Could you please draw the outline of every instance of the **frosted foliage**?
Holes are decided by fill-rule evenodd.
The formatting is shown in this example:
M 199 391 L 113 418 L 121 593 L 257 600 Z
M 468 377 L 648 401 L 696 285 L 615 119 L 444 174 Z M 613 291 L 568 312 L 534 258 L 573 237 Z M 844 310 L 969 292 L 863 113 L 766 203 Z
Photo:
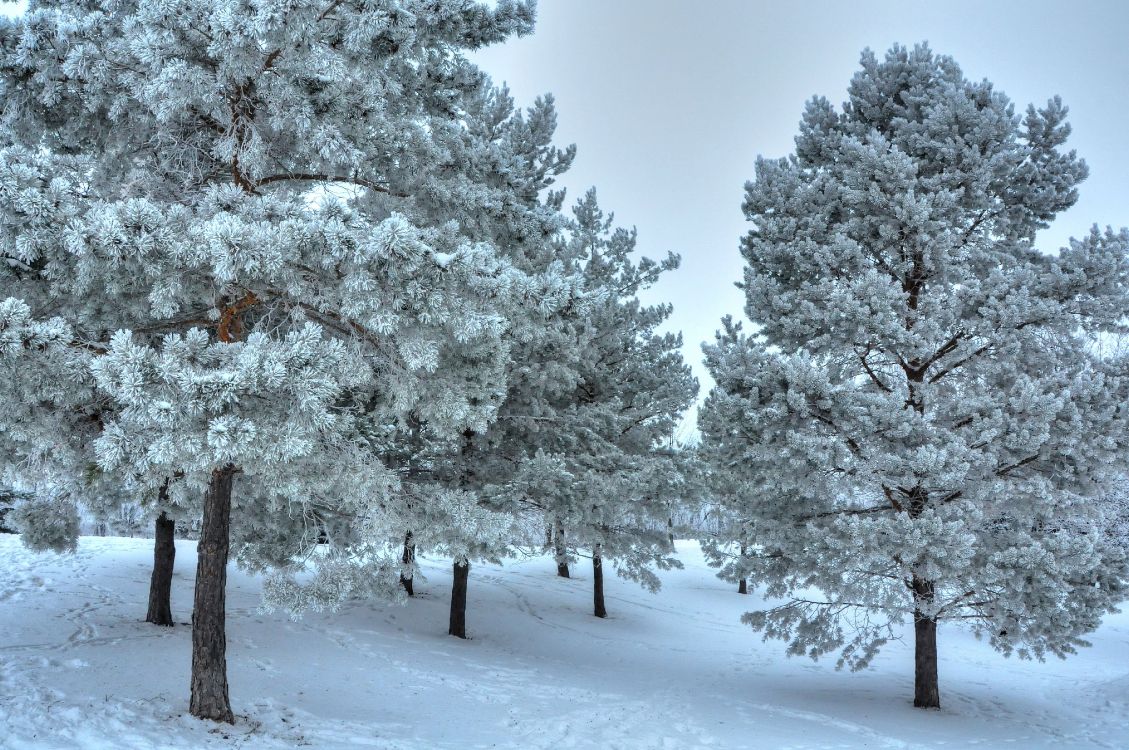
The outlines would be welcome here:
M 504 397 L 513 328 L 530 309 L 546 316 L 579 296 L 564 267 L 547 259 L 543 240 L 560 226 L 556 199 L 537 196 L 573 158 L 548 141 L 555 116 L 548 98 L 523 114 L 466 59 L 465 52 L 532 30 L 533 5 L 514 1 L 480 5 L 457 0 L 391 0 L 359 5 L 330 2 L 33 2 L 22 17 L 0 20 L 0 278 L 7 301 L 0 315 L 1 367 L 16 376 L 0 384 L 0 396 L 25 411 L 0 418 L 7 465 L 22 475 L 96 473 L 148 502 L 168 479 L 169 512 L 191 514 L 213 469 L 236 467 L 235 551 L 247 565 L 288 564 L 308 553 L 315 536 L 332 527 L 342 545 L 363 546 L 365 530 L 403 526 L 373 511 L 396 492 L 396 478 L 374 454 L 373 426 L 392 424 L 411 411 L 438 437 L 486 430 Z
M 95 361 L 93 369 L 99 388 L 113 398 L 121 410 L 94 444 L 101 467 L 111 471 L 130 461 L 137 473 L 170 474 L 176 471 L 207 473 L 217 466 L 232 464 L 269 475 L 291 461 L 310 455 L 319 444 L 346 429 L 333 404 L 346 388 L 363 385 L 368 372 L 341 341 L 324 337 L 317 326 L 310 324 L 277 342 L 257 333 L 236 344 L 212 343 L 204 330 L 193 329 L 183 336 L 169 334 L 158 349 L 137 344 L 127 332 L 119 332 L 111 341 L 109 352 Z
M 74 503 L 67 500 L 49 496 L 40 495 L 19 500 L 14 505 L 5 520 L 13 525 L 22 535 L 21 540 L 28 548 L 39 551 L 72 552 L 76 551 L 80 522 L 78 511 Z
M 66 486 L 80 480 L 86 464 L 85 444 L 95 433 L 97 408 L 93 403 L 93 381 L 87 369 L 89 352 L 73 345 L 73 334 L 69 325 L 60 317 L 36 318 L 24 300 L 0 299 L 0 390 L 6 407 L 0 412 L 0 445 L 6 460 L 0 467 L 0 472 L 18 466 L 31 476 L 29 483 L 37 484 L 48 479 Z M 38 407 L 46 402 L 64 407 L 47 413 Z
M 923 48 L 895 48 L 882 61 L 867 51 L 840 111 L 818 97 L 806 107 L 793 156 L 759 160 L 743 210 L 753 227 L 744 240 L 746 313 L 758 328 L 750 336 L 729 319 L 705 357 L 717 384 L 700 414 L 707 454 L 727 485 L 734 541 L 756 541 L 741 565 L 784 604 L 746 619 L 767 636 L 789 641 L 789 652 L 817 655 L 839 650 L 844 664 L 863 667 L 890 633 L 889 626 L 916 616 L 966 622 L 1000 651 L 1034 657 L 1069 654 L 1126 593 L 1126 550 L 1096 531 L 1102 514 L 1095 500 L 1126 459 L 1124 363 L 1095 356 L 1094 336 L 1124 330 L 1129 233 L 1096 229 L 1055 254 L 1034 249 L 1035 232 L 1073 203 L 1087 167 L 1063 145 L 1070 131 L 1059 99 L 1017 117 L 1008 99 L 986 82 L 968 82 L 953 61 Z
M 670 313 L 669 305 L 643 306 L 638 296 L 654 284 L 662 273 L 676 269 L 680 260 L 673 255 L 661 261 L 635 257 L 636 233 L 613 226 L 613 217 L 600 210 L 594 189 L 578 200 L 559 252 L 577 269 L 587 294 L 584 307 L 557 316 L 522 349 L 496 428 L 473 444 L 488 459 L 476 470 L 490 479 L 502 501 L 519 512 L 539 515 L 544 525 L 563 528 L 566 559 L 578 549 L 600 547 L 602 557 L 615 565 L 617 572 L 650 588 L 659 587 L 653 569 L 675 566 L 665 524 L 685 488 L 678 462 L 668 447 L 678 416 L 693 400 L 698 387 L 680 354 L 681 336 L 657 332 Z

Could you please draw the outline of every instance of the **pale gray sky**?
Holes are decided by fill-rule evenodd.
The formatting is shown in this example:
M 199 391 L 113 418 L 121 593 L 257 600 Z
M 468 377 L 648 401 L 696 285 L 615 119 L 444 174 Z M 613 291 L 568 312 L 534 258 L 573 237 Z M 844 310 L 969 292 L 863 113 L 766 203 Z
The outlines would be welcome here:
M 1092 168 L 1077 205 L 1041 236 L 1041 247 L 1056 248 L 1094 225 L 1129 225 L 1129 4 L 1119 0 L 951 2 L 876 0 L 790 2 L 637 0 L 540 0 L 537 33 L 478 54 L 479 63 L 497 79 L 507 81 L 518 101 L 527 102 L 545 91 L 557 96 L 560 142 L 578 144 L 577 164 L 564 181 L 573 197 L 592 184 L 620 223 L 638 226 L 641 251 L 657 257 L 670 249 L 683 255 L 683 266 L 658 286 L 654 298 L 674 302 L 673 328 L 684 332 L 686 358 L 693 364 L 706 394 L 710 383 L 700 363 L 700 342 L 710 338 L 726 312 L 742 319 L 743 296 L 732 286 L 742 273 L 737 241 L 747 229 L 739 206 L 757 155 L 776 157 L 790 153 L 804 101 L 817 93 L 841 103 L 863 47 L 883 53 L 893 44 L 928 41 L 935 51 L 953 56 L 971 79 L 988 78 L 1022 109 L 1059 93 L 1071 110 L 1072 144 Z
M 578 160 L 564 181 L 572 199 L 594 184 L 605 208 L 615 211 L 618 223 L 638 227 L 641 252 L 658 257 L 670 249 L 683 255 L 683 267 L 662 282 L 650 299 L 674 302 L 672 327 L 685 333 L 685 355 L 708 390 L 699 348 L 727 312 L 742 318 L 742 295 L 732 286 L 742 272 L 737 240 L 747 230 L 739 207 L 757 155 L 782 156 L 790 151 L 804 101 L 816 93 L 840 103 L 864 46 L 882 53 L 892 44 L 928 41 L 935 51 L 954 56 L 970 78 L 989 78 L 1021 108 L 1059 93 L 1071 108 L 1072 144 L 1089 163 L 1092 177 L 1082 185 L 1080 202 L 1043 235 L 1041 246 L 1052 250 L 1093 225 L 1129 225 L 1129 43 L 1129 4 L 1120 0 L 1015 0 L 928 2 L 905 0 L 774 2 L 731 0 L 540 0 L 537 33 L 479 53 L 476 60 L 497 80 L 508 82 L 518 102 L 527 103 L 546 91 L 556 95 L 559 112 L 558 142 L 578 144 Z

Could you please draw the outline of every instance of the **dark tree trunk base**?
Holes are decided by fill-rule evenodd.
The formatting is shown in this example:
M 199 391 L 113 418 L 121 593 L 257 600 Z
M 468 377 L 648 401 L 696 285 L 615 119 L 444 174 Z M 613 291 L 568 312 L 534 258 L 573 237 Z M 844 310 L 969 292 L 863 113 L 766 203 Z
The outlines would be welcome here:
M 163 512 L 155 519 L 154 563 L 152 571 L 149 595 L 148 610 L 145 621 L 158 625 L 172 627 L 174 623 L 171 608 L 171 588 L 175 557 L 175 522 Z
M 565 578 L 570 578 L 570 573 L 567 558 L 567 550 L 564 539 L 565 535 L 563 525 L 559 520 L 554 524 L 555 532 L 555 553 L 557 564 L 557 576 Z
M 604 597 L 602 560 L 598 545 L 593 551 L 593 589 L 594 615 L 599 618 L 607 618 Z
M 198 547 L 198 561 L 192 621 L 192 659 L 190 711 L 193 716 L 220 722 L 235 723 L 230 704 L 226 665 L 225 603 L 226 574 L 230 537 L 230 512 L 234 466 L 213 471 L 204 502 L 203 519 Z
M 461 564 L 457 561 L 453 564 L 453 579 L 449 626 L 449 635 L 464 639 L 466 639 L 466 616 L 467 594 L 470 564 L 468 560 Z
M 921 611 L 915 610 L 915 683 L 914 706 L 920 708 L 940 708 L 937 642 L 937 622 L 935 617 L 927 617 Z M 912 582 L 915 601 L 925 602 L 932 601 L 934 593 L 934 582 L 920 579 L 915 576 Z
M 415 546 L 412 542 L 412 532 L 409 531 L 405 536 L 402 558 L 402 563 L 406 566 L 410 564 L 414 567 Z M 400 582 L 409 598 L 414 596 L 414 590 L 413 577 L 408 576 L 401 572 L 400 577 Z
M 745 568 L 746 562 L 745 558 L 747 554 L 747 543 L 742 542 L 740 546 L 740 556 L 741 558 L 740 562 L 743 569 Z M 747 582 L 746 578 L 742 577 L 739 582 L 738 593 L 741 594 L 748 594 Z

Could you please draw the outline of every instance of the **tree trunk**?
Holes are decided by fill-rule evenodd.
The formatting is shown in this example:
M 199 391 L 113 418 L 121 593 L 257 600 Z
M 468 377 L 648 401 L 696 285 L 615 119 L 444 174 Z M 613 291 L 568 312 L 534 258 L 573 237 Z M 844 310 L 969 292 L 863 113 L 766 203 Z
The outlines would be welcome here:
M 748 594 L 747 583 L 747 578 L 743 577 L 739 580 L 738 594 Z M 744 567 L 744 559 L 747 553 L 747 545 L 743 542 L 740 547 L 741 563 Z
M 149 595 L 148 610 L 145 621 L 153 624 L 170 627 L 174 625 L 170 600 L 171 588 L 175 557 L 175 543 L 174 538 L 175 522 L 162 511 L 155 521 L 154 561 L 151 578 Z M 162 487 L 161 492 L 163 496 L 165 491 Z
M 570 578 L 569 568 L 567 558 L 567 551 L 564 539 L 564 530 L 563 523 L 559 520 L 555 522 L 555 550 L 557 566 L 557 572 L 559 577 Z
M 940 708 L 938 672 L 937 641 L 937 622 L 935 616 L 928 616 L 916 605 L 932 603 L 934 595 L 934 583 L 914 576 L 912 583 L 915 602 L 914 622 L 915 632 L 915 685 L 914 706 L 921 708 Z
M 449 635 L 466 639 L 466 612 L 469 571 L 469 560 L 461 563 L 456 560 L 453 567 L 453 578 L 449 625 Z
M 411 531 L 408 531 L 405 536 L 402 557 L 402 562 L 405 567 L 400 574 L 400 582 L 409 597 L 414 596 L 414 588 L 413 579 L 415 550 L 415 546 L 412 542 L 413 536 Z
M 600 545 L 595 545 L 593 549 L 592 562 L 593 560 L 593 588 L 594 616 L 601 618 L 607 618 L 607 613 L 604 598 L 603 575 L 601 552 Z
M 675 549 L 675 540 L 673 518 L 672 516 L 668 516 L 668 542 L 669 546 L 672 551 Z
M 225 604 L 226 570 L 229 547 L 231 498 L 234 467 L 229 466 L 214 470 L 204 500 L 203 518 L 198 546 L 198 561 L 192 621 L 192 657 L 190 713 L 196 717 L 231 723 L 235 722 L 230 705 L 226 666 Z

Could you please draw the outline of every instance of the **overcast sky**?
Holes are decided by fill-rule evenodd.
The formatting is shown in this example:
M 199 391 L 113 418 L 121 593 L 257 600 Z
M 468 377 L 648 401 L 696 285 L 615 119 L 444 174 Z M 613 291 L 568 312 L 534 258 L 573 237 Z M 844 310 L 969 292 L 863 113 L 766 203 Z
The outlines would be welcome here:
M 686 357 L 695 367 L 705 393 L 710 383 L 701 365 L 700 342 L 710 338 L 726 312 L 742 318 L 743 295 L 731 285 L 742 275 L 737 241 L 747 229 L 740 209 L 744 182 L 752 177 L 756 155 L 779 157 L 790 153 L 804 102 L 817 93 L 841 103 L 864 47 L 883 53 L 893 44 L 927 41 L 935 51 L 953 56 L 971 79 L 988 78 L 1022 109 L 1059 93 L 1070 108 L 1074 147 L 1090 163 L 1091 177 L 1082 185 L 1080 202 L 1040 238 L 1042 248 L 1056 248 L 1094 225 L 1129 226 L 1129 2 L 1100 2 L 914 2 L 910 1 L 790 2 L 635 0 L 540 0 L 536 34 L 483 52 L 477 59 L 496 79 L 507 81 L 518 101 L 528 102 L 543 91 L 557 98 L 560 142 L 578 144 L 577 163 L 564 181 L 573 197 L 589 185 L 597 186 L 603 206 L 615 210 L 618 222 L 638 227 L 640 250 L 656 257 L 671 249 L 683 257 L 683 266 L 657 287 L 655 298 L 674 302 L 673 328 L 684 332 Z
M 650 299 L 671 301 L 675 307 L 671 327 L 685 334 L 685 354 L 703 382 L 703 395 L 710 384 L 700 363 L 700 342 L 710 338 L 724 313 L 741 316 L 742 296 L 732 285 L 741 275 L 738 239 L 747 230 L 739 207 L 757 155 L 776 157 L 790 153 L 804 101 L 817 93 L 841 103 L 863 47 L 882 53 L 892 44 L 928 41 L 935 51 L 953 56 L 971 79 L 988 78 L 1022 108 L 1059 93 L 1071 109 L 1072 144 L 1092 168 L 1077 205 L 1040 238 L 1044 249 L 1054 249 L 1095 224 L 1129 225 L 1129 43 L 1129 3 L 1118 0 L 947 2 L 856 0 L 849 2 L 754 2 L 750 0 L 540 0 L 536 34 L 475 55 L 495 80 L 508 82 L 518 102 L 527 103 L 546 91 L 557 96 L 560 144 L 577 143 L 579 158 L 564 182 L 573 198 L 594 184 L 605 208 L 615 211 L 618 223 L 638 227 L 641 252 L 660 257 L 670 249 L 682 255 L 683 267 L 662 282 Z

